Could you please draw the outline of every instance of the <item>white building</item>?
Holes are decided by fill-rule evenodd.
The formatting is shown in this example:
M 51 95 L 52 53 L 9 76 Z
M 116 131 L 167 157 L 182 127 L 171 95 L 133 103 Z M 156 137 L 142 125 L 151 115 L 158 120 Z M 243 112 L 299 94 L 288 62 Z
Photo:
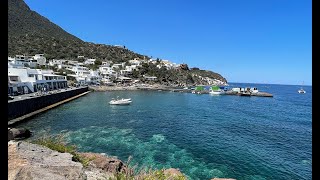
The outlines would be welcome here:
M 53 74 L 53 71 L 51 70 L 32 69 L 28 68 L 16 68 L 8 67 L 8 94 L 13 95 L 31 93 L 36 92 L 41 89 L 46 88 L 46 90 L 52 90 L 66 88 L 67 86 L 67 80 L 65 76 L 57 75 Z
M 34 60 L 36 60 L 38 65 L 46 65 L 46 57 L 45 59 L 44 54 L 35 54 L 33 57 Z
M 146 79 L 144 80 L 153 81 L 154 81 L 158 78 L 155 76 L 150 76 L 144 75 L 142 76 Z
M 96 84 L 100 83 L 101 79 L 101 76 L 99 75 L 99 71 L 96 71 L 90 70 L 90 74 L 87 79 L 87 83 L 90 84 Z
M 99 69 L 100 74 L 102 77 L 103 78 L 111 79 L 109 78 L 113 77 L 117 77 L 118 73 L 110 67 L 106 66 L 100 66 Z
M 37 60 L 34 60 L 33 57 L 22 55 L 16 55 L 14 58 L 10 57 L 8 57 L 8 66 L 13 67 L 32 67 L 32 68 L 36 67 L 37 63 Z
M 111 63 L 107 61 L 103 61 L 102 64 L 102 66 L 110 66 Z
M 126 69 L 124 70 L 120 70 L 120 74 L 124 76 L 132 75 L 132 70 L 130 69 Z M 131 68 L 131 66 L 126 66 L 129 67 Z
M 132 65 L 140 65 L 141 63 L 141 61 L 135 59 L 133 60 L 129 60 L 129 63 Z
M 125 64 L 126 63 L 120 63 L 116 64 L 114 64 L 110 67 L 114 70 L 119 70 L 123 68 Z
M 84 63 L 84 64 L 89 65 L 90 64 L 94 64 L 96 60 L 97 59 L 86 59 Z
M 86 67 L 80 66 L 76 65 L 78 66 L 73 66 L 72 69 L 67 68 L 75 73 L 76 74 L 70 74 L 69 76 L 75 77 L 78 83 L 79 82 L 81 84 L 85 84 L 89 82 L 90 82 L 90 72 L 88 68 Z

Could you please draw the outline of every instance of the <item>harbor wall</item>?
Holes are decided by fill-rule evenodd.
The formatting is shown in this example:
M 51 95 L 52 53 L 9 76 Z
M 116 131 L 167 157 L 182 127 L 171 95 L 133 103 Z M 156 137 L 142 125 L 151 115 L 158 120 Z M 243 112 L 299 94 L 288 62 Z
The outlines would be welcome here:
M 54 94 L 33 97 L 16 101 L 8 102 L 8 121 L 10 120 L 24 115 L 40 109 L 46 107 L 64 100 L 75 96 L 88 91 L 88 87 L 84 87 L 82 88 L 72 89 Z

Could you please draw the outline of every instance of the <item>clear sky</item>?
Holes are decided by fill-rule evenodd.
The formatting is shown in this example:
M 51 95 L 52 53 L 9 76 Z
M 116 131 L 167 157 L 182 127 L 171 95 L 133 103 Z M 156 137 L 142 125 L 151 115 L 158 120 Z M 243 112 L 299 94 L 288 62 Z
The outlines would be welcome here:
M 36 0 L 25 0 L 31 9 L 46 17 L 70 33 L 85 41 L 113 45 L 125 45 L 128 49 L 141 54 L 168 60 L 178 63 L 186 63 L 191 67 L 196 67 L 217 72 L 223 76 L 230 82 L 269 83 L 276 84 L 299 84 L 312 85 L 312 0 L 157 0 Z

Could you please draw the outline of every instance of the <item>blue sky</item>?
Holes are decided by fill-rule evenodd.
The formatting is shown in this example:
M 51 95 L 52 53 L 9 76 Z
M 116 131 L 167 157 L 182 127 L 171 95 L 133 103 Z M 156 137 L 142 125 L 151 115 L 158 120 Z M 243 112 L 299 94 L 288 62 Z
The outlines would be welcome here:
M 230 82 L 269 83 L 276 84 L 299 84 L 312 85 L 312 6 L 311 0 L 197 0 L 158 0 L 92 0 L 88 1 L 76 0 L 25 0 L 31 9 L 46 17 L 70 33 L 85 41 L 113 45 L 124 45 L 132 51 L 157 58 L 165 59 L 178 63 L 186 63 L 191 67 L 196 67 L 216 72 L 222 75 Z

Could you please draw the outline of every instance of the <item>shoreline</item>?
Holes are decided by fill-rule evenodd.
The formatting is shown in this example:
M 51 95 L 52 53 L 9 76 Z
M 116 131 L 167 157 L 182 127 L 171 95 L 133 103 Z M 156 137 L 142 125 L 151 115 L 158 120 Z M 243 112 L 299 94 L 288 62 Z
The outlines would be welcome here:
M 89 88 L 89 90 L 98 91 L 123 91 L 128 90 L 132 91 L 141 90 L 164 90 L 168 91 L 178 88 L 173 86 L 155 85 L 147 85 L 145 86 L 88 86 Z

